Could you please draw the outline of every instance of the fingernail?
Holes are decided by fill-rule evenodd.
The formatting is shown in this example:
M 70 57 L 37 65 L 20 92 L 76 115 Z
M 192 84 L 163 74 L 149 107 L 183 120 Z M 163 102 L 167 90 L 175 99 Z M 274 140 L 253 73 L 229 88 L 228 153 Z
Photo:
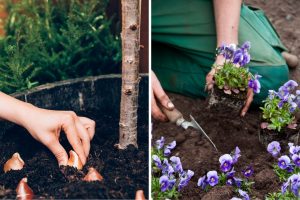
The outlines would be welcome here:
M 167 103 L 167 107 L 170 108 L 174 108 L 174 104 L 170 101 Z
M 241 115 L 243 118 L 245 116 L 246 112 L 242 112 Z

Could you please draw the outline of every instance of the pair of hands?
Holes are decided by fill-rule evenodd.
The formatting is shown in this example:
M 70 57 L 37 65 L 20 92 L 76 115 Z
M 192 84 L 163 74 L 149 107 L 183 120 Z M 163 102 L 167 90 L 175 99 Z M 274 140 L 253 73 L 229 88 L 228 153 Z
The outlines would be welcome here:
M 31 105 L 30 114 L 29 112 L 25 120 L 23 120 L 22 126 L 24 126 L 35 139 L 45 145 L 55 156 L 57 160 L 59 165 L 67 165 L 68 155 L 66 151 L 60 143 L 59 138 L 62 131 L 66 134 L 68 140 L 74 150 L 78 155 L 83 165 L 85 164 L 90 150 L 90 143 L 95 133 L 95 122 L 89 118 L 77 116 L 74 112 L 70 111 L 56 111 L 43 109 L 35 107 Z
M 164 113 L 161 110 L 158 105 L 159 104 L 164 107 L 170 111 L 174 109 L 174 105 L 173 104 L 162 88 L 161 84 L 156 76 L 152 70 L 151 73 L 151 79 L 152 83 L 151 94 L 151 109 L 152 107 L 151 113 L 153 118 L 159 121 L 165 122 L 169 120 L 168 119 Z M 254 94 L 253 89 L 249 88 L 247 94 L 247 98 L 245 102 L 245 104 L 241 112 L 241 116 L 244 117 L 249 108 L 253 100 L 253 98 Z M 206 79 L 206 88 L 208 91 L 212 89 L 214 85 L 214 73 L 215 75 L 216 71 L 214 68 L 207 74 Z M 216 59 L 215 63 L 218 67 L 218 65 L 223 65 L 225 61 L 225 60 L 222 56 L 218 56 Z

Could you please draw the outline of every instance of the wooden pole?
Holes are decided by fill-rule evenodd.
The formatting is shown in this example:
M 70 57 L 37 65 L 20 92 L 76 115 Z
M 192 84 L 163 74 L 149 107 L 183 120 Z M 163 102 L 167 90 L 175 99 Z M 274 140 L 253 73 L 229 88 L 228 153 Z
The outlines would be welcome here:
M 140 0 L 121 0 L 122 8 L 122 31 L 121 35 L 122 41 L 122 78 L 121 101 L 120 119 L 119 126 L 119 144 L 116 145 L 120 149 L 126 149 L 127 146 L 131 144 L 138 148 L 137 139 L 137 115 L 138 101 L 139 83 L 140 79 L 139 74 L 139 62 L 140 40 L 140 7 L 141 3 Z

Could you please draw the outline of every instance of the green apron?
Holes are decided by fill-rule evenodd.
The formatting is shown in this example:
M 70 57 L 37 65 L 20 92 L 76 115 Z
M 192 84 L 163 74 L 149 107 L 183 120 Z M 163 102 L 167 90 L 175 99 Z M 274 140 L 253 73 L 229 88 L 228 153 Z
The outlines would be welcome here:
M 214 62 L 216 43 L 216 34 L 212 0 L 152 0 L 152 68 L 165 90 L 195 97 L 205 97 L 206 93 L 204 90 L 206 74 L 211 70 L 211 67 Z M 251 61 L 249 65 L 249 69 L 253 74 L 257 73 L 263 76 L 260 80 L 262 88 L 260 94 L 255 95 L 254 102 L 259 104 L 268 95 L 268 90 L 273 89 L 277 90 L 284 82 L 288 80 L 288 67 L 280 52 L 286 49 L 281 42 L 278 35 L 262 11 L 248 6 L 242 5 L 239 29 L 239 44 L 248 41 L 252 42 L 250 51 L 251 57 Z

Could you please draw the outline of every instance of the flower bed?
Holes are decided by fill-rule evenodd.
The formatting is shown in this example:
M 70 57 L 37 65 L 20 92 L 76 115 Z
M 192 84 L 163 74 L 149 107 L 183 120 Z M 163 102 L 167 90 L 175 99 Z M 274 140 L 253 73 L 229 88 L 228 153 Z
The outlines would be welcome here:
M 238 162 L 234 164 L 237 177 L 244 177 L 242 171 L 250 165 L 253 167 L 254 172 L 250 180 L 255 183 L 251 187 L 251 192 L 247 192 L 252 200 L 255 197 L 259 199 L 264 199 L 269 193 L 278 192 L 282 184 L 273 169 L 274 159 L 267 151 L 266 147 L 259 142 L 258 138 L 261 110 L 250 110 L 248 114 L 243 118 L 228 118 L 222 111 L 218 112 L 208 111 L 203 100 L 197 100 L 173 94 L 169 94 L 174 103 L 179 109 L 183 111 L 184 116 L 193 115 L 214 142 L 219 150 L 217 153 L 209 142 L 198 132 L 192 129 L 184 130 L 177 127 L 172 124 L 166 123 L 154 123 L 153 128 L 153 143 L 162 136 L 164 136 L 167 144 L 175 140 L 176 142 L 176 147 L 172 152 L 170 157 L 175 156 L 180 157 L 183 168 L 188 169 L 194 172 L 194 174 L 187 186 L 180 191 L 181 196 L 180 199 L 229 199 L 236 197 L 241 198 L 235 187 L 224 185 L 216 185 L 206 192 L 197 185 L 199 178 L 204 176 L 210 171 L 217 171 L 220 175 L 220 164 L 219 159 L 223 154 L 227 154 L 231 152 L 238 146 L 242 152 Z

